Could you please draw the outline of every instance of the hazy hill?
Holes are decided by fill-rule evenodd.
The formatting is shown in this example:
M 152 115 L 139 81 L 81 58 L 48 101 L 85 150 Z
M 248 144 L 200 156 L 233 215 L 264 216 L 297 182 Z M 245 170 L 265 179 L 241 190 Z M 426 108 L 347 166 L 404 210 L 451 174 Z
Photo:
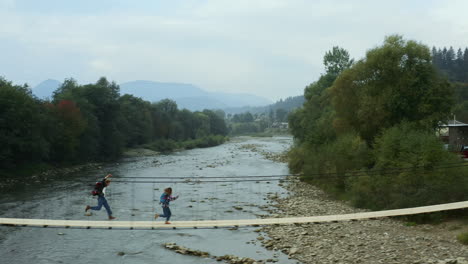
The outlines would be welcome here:
M 300 107 L 304 104 L 305 100 L 304 95 L 289 97 L 283 100 L 282 99 L 272 104 L 264 106 L 254 107 L 233 107 L 235 108 L 230 107 L 223 109 L 226 113 L 235 114 L 249 112 L 253 114 L 264 113 L 268 113 L 271 111 L 275 112 L 278 109 L 283 109 L 290 112 L 295 109 Z
M 36 86 L 32 88 L 32 90 L 33 94 L 42 99 L 49 98 L 47 97 L 51 98 L 53 93 L 61 84 L 61 82 L 56 80 L 50 79 L 49 79 L 42 82 Z
M 270 104 L 272 102 L 265 98 L 249 94 L 236 94 L 216 92 L 208 92 L 203 90 L 198 87 L 191 84 L 175 83 L 165 83 L 139 80 L 120 84 L 121 94 L 131 94 L 149 101 L 158 101 L 167 98 L 172 99 L 177 102 L 179 108 L 186 108 L 190 110 L 217 109 L 231 107 L 254 106 L 262 106 Z
M 137 80 L 120 84 L 120 88 L 121 94 L 131 94 L 149 101 L 158 101 L 162 99 L 168 98 L 173 99 L 184 97 L 191 97 L 206 96 L 208 93 L 195 86 L 190 84 L 176 83 L 169 83 L 157 82 L 141 80 Z
M 140 80 L 119 84 L 121 95 L 126 94 L 130 94 L 148 101 L 153 102 L 168 98 L 176 101 L 180 109 L 185 108 L 190 110 L 217 109 L 221 109 L 237 107 L 247 107 L 263 106 L 273 103 L 265 98 L 249 94 L 236 94 L 216 92 L 207 92 L 196 86 L 191 84 L 177 83 L 169 83 Z M 61 82 L 49 79 L 32 88 L 33 93 L 40 98 L 52 97 L 53 92 L 61 85 Z

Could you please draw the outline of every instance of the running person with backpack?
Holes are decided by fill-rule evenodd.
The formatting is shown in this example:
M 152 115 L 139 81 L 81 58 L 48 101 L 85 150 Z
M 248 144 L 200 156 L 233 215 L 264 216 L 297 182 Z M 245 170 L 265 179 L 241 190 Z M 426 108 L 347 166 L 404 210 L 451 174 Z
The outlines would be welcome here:
M 179 197 L 177 196 L 173 197 L 172 195 L 171 197 L 172 192 L 172 188 L 168 187 L 170 188 L 166 188 L 160 198 L 160 204 L 162 205 L 163 213 L 164 214 L 155 214 L 155 219 L 159 217 L 165 217 L 166 219 L 165 225 L 166 224 L 170 224 L 169 220 L 170 220 L 171 215 L 171 211 L 169 207 L 170 200 L 171 201 L 175 200 Z
M 92 210 L 96 210 L 98 211 L 104 206 L 106 210 L 108 215 L 108 219 L 111 220 L 115 219 L 117 217 L 112 216 L 112 212 L 105 197 L 105 193 L 106 187 L 108 187 L 110 183 L 111 182 L 109 178 L 113 175 L 109 174 L 107 175 L 106 175 L 102 181 L 96 183 L 95 188 L 92 192 L 93 196 L 98 196 L 98 205 L 93 207 L 92 207 L 88 205 L 86 206 L 85 211 L 86 212 L 91 209 Z

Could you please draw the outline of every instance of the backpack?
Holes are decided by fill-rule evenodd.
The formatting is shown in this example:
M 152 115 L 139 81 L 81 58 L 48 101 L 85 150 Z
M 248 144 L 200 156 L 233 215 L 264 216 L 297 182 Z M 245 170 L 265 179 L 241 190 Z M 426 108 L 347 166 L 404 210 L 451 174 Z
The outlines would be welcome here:
M 169 204 L 168 203 L 168 201 L 169 195 L 165 193 L 163 193 L 160 198 L 160 204 L 165 205 Z
M 102 192 L 104 187 L 102 182 L 96 182 L 94 189 L 94 190 L 90 193 L 94 196 L 102 194 Z

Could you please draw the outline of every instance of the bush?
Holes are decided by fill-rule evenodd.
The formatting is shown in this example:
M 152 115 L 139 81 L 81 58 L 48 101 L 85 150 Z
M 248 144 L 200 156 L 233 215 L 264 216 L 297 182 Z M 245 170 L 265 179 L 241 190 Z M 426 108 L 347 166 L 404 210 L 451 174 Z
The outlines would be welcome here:
M 180 147 L 180 145 L 175 141 L 171 139 L 162 139 L 154 141 L 151 143 L 146 145 L 149 149 L 162 152 L 167 152 L 171 151 Z
M 306 144 L 299 148 L 294 148 L 290 153 L 290 160 L 289 165 L 293 172 L 297 172 L 302 166 L 303 176 L 306 181 L 313 181 L 317 185 L 328 191 L 341 196 L 346 193 L 347 185 L 348 171 L 356 171 L 368 165 L 370 157 L 370 152 L 365 142 L 360 137 L 353 133 L 347 133 L 339 136 L 335 141 L 318 146 L 314 148 Z
M 464 232 L 466 233 L 462 233 L 457 236 L 457 240 L 461 243 L 465 245 L 468 245 L 468 232 Z
M 219 135 L 209 135 L 211 136 L 207 136 L 195 139 L 179 142 L 178 143 L 179 147 L 178 148 L 190 149 L 197 148 L 202 148 L 216 146 L 221 144 L 225 142 L 227 138 L 223 136 Z
M 303 172 L 304 160 L 305 154 L 305 148 L 301 146 L 297 146 L 292 148 L 291 149 L 288 153 L 289 160 L 288 165 L 290 172 L 296 174 Z
M 249 134 L 254 133 L 261 132 L 260 125 L 254 122 L 248 122 L 246 123 L 235 123 L 231 124 L 230 128 L 231 132 L 232 135 L 236 135 Z
M 351 196 L 355 206 L 373 209 L 383 209 L 402 208 L 460 201 L 468 199 L 468 171 L 466 167 L 436 168 L 442 165 L 460 162 L 458 157 L 444 150 L 443 145 L 433 133 L 414 129 L 410 124 L 403 124 L 384 131 L 382 135 L 376 139 L 373 152 L 375 163 L 374 168 L 361 177 L 354 177 L 350 178 Z M 409 168 L 404 170 L 398 170 L 394 168 Z

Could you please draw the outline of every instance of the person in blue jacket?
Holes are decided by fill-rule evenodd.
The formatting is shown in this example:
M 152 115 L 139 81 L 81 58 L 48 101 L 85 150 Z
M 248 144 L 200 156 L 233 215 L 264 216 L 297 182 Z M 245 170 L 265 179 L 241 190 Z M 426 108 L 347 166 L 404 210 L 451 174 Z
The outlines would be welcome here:
M 155 214 L 155 219 L 159 217 L 167 218 L 165 224 L 170 224 L 169 220 L 170 220 L 171 215 L 171 211 L 169 207 L 169 203 L 172 201 L 176 200 L 178 197 L 179 196 L 174 196 L 176 197 L 171 196 L 172 192 L 172 188 L 168 187 L 170 188 L 166 188 L 160 198 L 160 204 L 162 205 L 163 213 L 164 214 Z

